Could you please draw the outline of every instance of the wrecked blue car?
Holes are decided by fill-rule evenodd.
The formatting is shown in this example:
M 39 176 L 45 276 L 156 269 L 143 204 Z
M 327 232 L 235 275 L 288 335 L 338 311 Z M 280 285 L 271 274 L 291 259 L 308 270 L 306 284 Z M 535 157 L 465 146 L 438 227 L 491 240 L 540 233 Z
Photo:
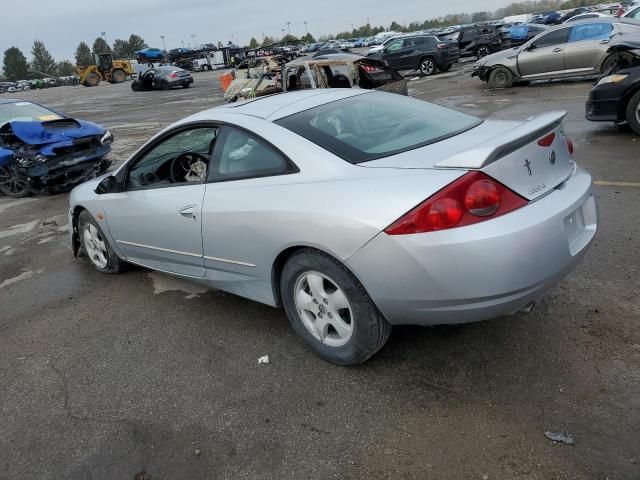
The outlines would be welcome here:
M 32 194 L 53 193 L 69 190 L 79 183 L 105 172 L 111 163 L 107 156 L 111 149 L 113 137 L 107 129 L 91 122 L 72 119 L 34 103 L 20 100 L 2 99 L 0 103 L 0 193 L 12 197 L 25 197 Z

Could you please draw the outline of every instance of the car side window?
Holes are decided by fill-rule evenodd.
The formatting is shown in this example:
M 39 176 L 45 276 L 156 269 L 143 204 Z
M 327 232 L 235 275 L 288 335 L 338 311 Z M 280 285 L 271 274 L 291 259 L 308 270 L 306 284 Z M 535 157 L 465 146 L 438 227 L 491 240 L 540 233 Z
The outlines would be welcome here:
M 572 29 L 570 28 L 560 28 L 562 29 L 555 30 L 545 34 L 532 43 L 536 48 L 540 48 L 552 46 L 567 43 L 569 38 L 570 33 Z
M 392 41 L 386 49 L 387 52 L 394 52 L 400 50 L 403 46 L 403 40 L 399 39 L 401 40 Z
M 243 130 L 231 127 L 224 127 L 221 134 L 215 151 L 213 165 L 209 173 L 208 181 L 225 181 L 286 174 L 296 171 L 282 154 L 262 140 Z
M 640 20 L 640 7 L 630 13 L 626 18 L 631 18 Z
M 181 131 L 163 140 L 135 161 L 128 169 L 126 184 L 126 190 L 133 190 L 155 188 L 182 185 L 190 183 L 201 183 L 206 180 L 207 172 L 218 134 L 219 127 L 197 127 Z
M 588 23 L 586 24 L 579 24 L 572 27 L 569 42 L 575 42 L 589 40 L 603 40 L 609 38 L 613 29 L 613 25 L 609 23 Z

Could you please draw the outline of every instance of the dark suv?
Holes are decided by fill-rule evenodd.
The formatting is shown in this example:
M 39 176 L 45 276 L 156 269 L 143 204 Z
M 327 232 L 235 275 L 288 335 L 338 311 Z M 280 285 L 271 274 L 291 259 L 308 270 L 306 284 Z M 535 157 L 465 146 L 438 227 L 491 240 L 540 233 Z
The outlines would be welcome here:
M 438 70 L 447 71 L 451 68 L 452 64 L 457 62 L 459 58 L 459 48 L 456 42 L 442 41 L 432 35 L 417 35 L 413 36 L 404 36 L 390 42 L 382 51 L 371 56 L 386 61 L 389 65 L 397 70 L 418 70 L 425 75 L 433 75 Z

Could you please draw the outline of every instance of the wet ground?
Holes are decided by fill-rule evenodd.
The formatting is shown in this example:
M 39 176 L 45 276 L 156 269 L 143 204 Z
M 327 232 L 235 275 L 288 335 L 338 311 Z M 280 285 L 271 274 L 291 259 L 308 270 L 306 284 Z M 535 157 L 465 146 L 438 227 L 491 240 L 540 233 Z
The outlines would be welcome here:
M 135 269 L 117 277 L 99 274 L 83 261 L 74 259 L 67 246 L 66 195 L 18 200 L 0 199 L 0 478 L 131 479 L 219 478 L 310 479 L 434 478 L 441 479 L 640 479 L 640 139 L 623 127 L 585 122 L 583 109 L 590 82 L 545 83 L 495 92 L 469 76 L 470 63 L 445 74 L 411 81 L 410 95 L 458 108 L 478 116 L 519 119 L 550 110 L 567 109 L 566 130 L 575 142 L 577 161 L 594 174 L 601 218 L 599 236 L 580 267 L 543 298 L 533 312 L 461 327 L 395 328 L 387 346 L 364 366 L 348 369 L 334 366 L 317 359 L 292 332 L 282 311 L 219 292 L 209 291 L 162 274 Z M 217 72 L 196 74 L 193 89 L 133 94 L 128 84 L 59 88 L 20 95 L 70 114 L 107 125 L 116 134 L 115 153 L 121 161 L 161 127 L 188 114 L 222 103 Z M 543 435 L 546 430 L 569 432 L 576 445 L 554 444 Z M 272 363 L 259 366 L 257 359 L 267 353 Z M 543 259 L 545 252 L 528 252 Z

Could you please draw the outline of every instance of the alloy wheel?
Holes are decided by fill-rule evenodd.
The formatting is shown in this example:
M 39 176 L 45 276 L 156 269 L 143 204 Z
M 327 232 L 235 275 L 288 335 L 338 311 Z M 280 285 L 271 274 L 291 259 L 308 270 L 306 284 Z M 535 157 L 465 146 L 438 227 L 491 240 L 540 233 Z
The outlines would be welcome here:
M 107 267 L 108 261 L 108 252 L 106 244 L 99 231 L 93 224 L 86 224 L 83 233 L 83 238 L 84 250 L 91 261 L 96 267 L 103 269 Z
M 353 333 L 353 314 L 348 300 L 344 292 L 339 288 L 335 282 L 325 275 L 318 272 L 306 272 L 298 277 L 294 289 L 294 296 L 297 311 L 304 325 L 311 334 L 322 343 L 332 347 L 340 347 L 349 342 Z
M 420 69 L 422 73 L 426 75 L 430 75 L 434 72 L 435 68 L 435 65 L 432 59 L 425 59 L 421 64 L 421 65 Z
M 483 58 L 489 55 L 491 52 L 488 47 L 481 47 L 478 49 L 477 58 Z
M 7 167 L 0 167 L 0 190 L 7 195 L 12 196 L 20 196 L 25 195 L 28 191 L 28 184 L 26 181 L 19 178 Z

